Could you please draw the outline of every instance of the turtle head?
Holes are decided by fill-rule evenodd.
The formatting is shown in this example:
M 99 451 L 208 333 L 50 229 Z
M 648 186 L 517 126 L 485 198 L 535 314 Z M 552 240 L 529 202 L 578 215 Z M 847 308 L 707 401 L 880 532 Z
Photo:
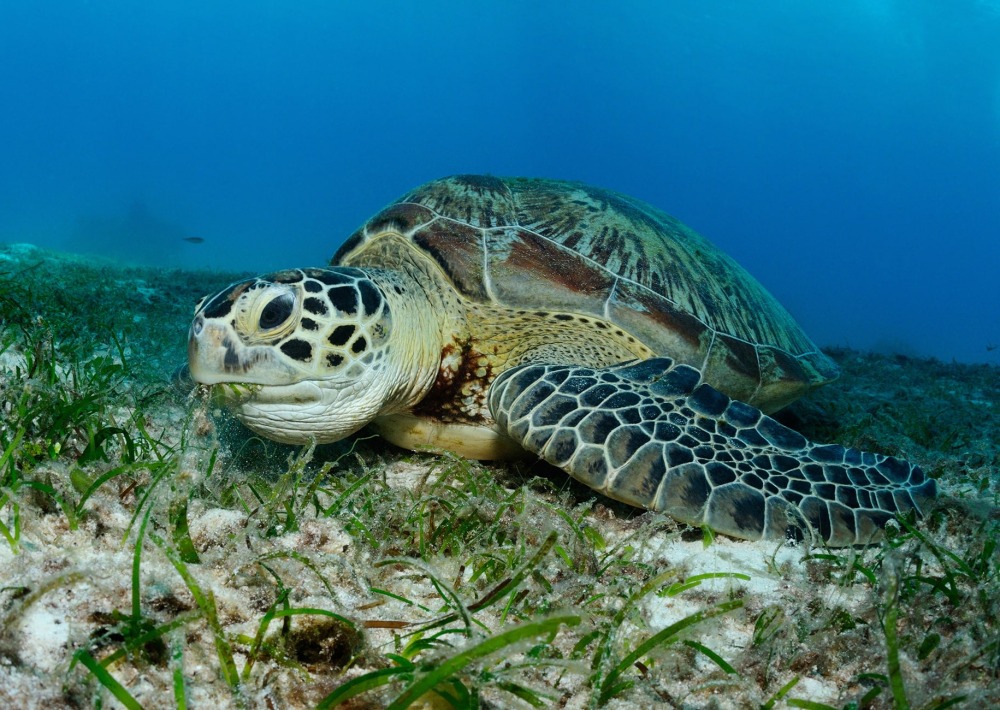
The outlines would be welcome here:
M 340 268 L 288 270 L 232 284 L 218 294 L 204 298 L 196 308 L 188 339 L 189 372 L 196 382 L 212 386 L 248 427 L 267 438 L 287 443 L 332 442 L 355 432 L 378 415 L 391 395 L 393 377 L 382 371 L 387 368 L 392 319 L 388 303 L 379 287 L 360 269 Z

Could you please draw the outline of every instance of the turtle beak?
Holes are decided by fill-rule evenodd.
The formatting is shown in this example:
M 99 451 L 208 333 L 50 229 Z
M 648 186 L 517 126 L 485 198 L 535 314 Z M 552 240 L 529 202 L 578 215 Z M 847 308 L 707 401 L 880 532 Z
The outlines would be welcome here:
M 220 319 L 212 320 L 198 313 L 193 322 L 188 337 L 188 367 L 192 378 L 199 384 L 211 385 L 225 383 L 234 383 L 272 385 L 290 385 L 301 379 L 292 368 L 275 357 L 273 348 L 267 345 L 246 345 L 227 323 Z
M 241 347 L 225 325 L 206 320 L 202 314 L 198 314 L 193 321 L 188 337 L 188 364 L 190 375 L 197 383 L 206 384 L 240 381 L 240 375 L 246 372 L 245 358 L 240 355 Z

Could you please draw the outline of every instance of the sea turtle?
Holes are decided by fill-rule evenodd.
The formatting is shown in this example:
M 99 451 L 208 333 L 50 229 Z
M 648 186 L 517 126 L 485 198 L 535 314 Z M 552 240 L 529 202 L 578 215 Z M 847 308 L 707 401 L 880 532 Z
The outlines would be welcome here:
M 527 450 L 609 497 L 744 539 L 804 538 L 832 546 L 863 544 L 875 538 L 894 513 L 923 509 L 936 494 L 936 483 L 915 466 L 898 459 L 834 445 L 817 445 L 766 415 L 837 376 L 837 368 L 761 285 L 711 243 L 672 217 L 638 199 L 582 184 L 552 180 L 461 175 L 424 184 L 379 212 L 341 245 L 328 268 L 291 269 L 240 282 L 200 301 L 189 333 L 189 369 L 196 382 L 220 387 L 242 422 L 262 436 L 288 443 L 333 442 L 369 425 L 400 447 L 446 449 L 477 459 L 500 459 Z

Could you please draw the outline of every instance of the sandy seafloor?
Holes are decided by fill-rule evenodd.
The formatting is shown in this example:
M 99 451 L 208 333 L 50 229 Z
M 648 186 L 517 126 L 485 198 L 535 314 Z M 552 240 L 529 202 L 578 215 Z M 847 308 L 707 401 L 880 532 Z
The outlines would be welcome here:
M 900 676 L 911 707 L 933 707 L 959 697 L 958 707 L 1000 707 L 997 550 L 981 543 L 997 536 L 996 500 L 1000 489 L 1000 368 L 834 349 L 843 377 L 783 414 L 783 419 L 812 438 L 898 454 L 919 464 L 940 483 L 942 509 L 918 527 L 934 546 L 910 539 L 894 549 L 831 552 L 872 572 L 845 583 L 842 567 L 806 555 L 825 551 L 719 538 L 706 548 L 698 531 L 601 499 L 537 466 L 491 465 L 489 475 L 529 500 L 510 523 L 535 548 L 552 528 L 565 535 L 556 507 L 600 533 L 606 550 L 631 544 L 630 558 L 611 580 L 581 566 L 574 574 L 554 553 L 544 558 L 524 585 L 532 594 L 556 600 L 547 614 L 586 612 L 586 604 L 572 607 L 574 584 L 617 605 L 622 581 L 676 569 L 680 579 L 703 573 L 738 573 L 748 578 L 712 578 L 677 596 L 647 594 L 626 621 L 618 641 L 622 650 L 689 614 L 726 599 L 742 598 L 743 608 L 702 623 L 688 637 L 726 658 L 734 673 L 727 673 L 705 655 L 679 643 L 657 651 L 629 671 L 635 683 L 607 706 L 760 707 L 797 676 L 799 682 L 773 706 L 782 708 L 790 698 L 840 707 L 858 700 L 890 673 L 884 626 L 894 580 L 929 578 L 896 609 Z M 405 628 L 381 628 L 431 619 L 442 598 L 424 576 L 402 565 L 375 566 L 381 559 L 414 556 L 415 550 L 373 546 L 345 516 L 305 516 L 294 531 L 261 530 L 258 506 L 220 495 L 209 478 L 224 470 L 223 480 L 274 480 L 291 449 L 249 464 L 239 443 L 250 438 L 210 404 L 172 391 L 150 399 L 143 413 L 145 428 L 175 452 L 177 464 L 168 482 L 144 502 L 155 509 L 149 529 L 170 545 L 169 491 L 188 491 L 189 534 L 200 561 L 187 566 L 202 590 L 213 594 L 222 631 L 232 640 L 237 670 L 246 664 L 247 648 L 235 635 L 253 636 L 276 595 L 275 575 L 282 577 L 294 606 L 327 609 L 358 623 L 361 637 L 345 641 L 352 664 L 302 660 L 298 666 L 261 655 L 240 692 L 247 707 L 312 707 L 341 683 L 387 665 Z M 0 540 L 0 708 L 118 706 L 72 655 L 85 646 L 99 659 L 120 646 L 115 612 L 130 613 L 136 512 L 153 474 L 136 469 L 100 487 L 85 501 L 75 527 L 52 500 L 32 489 L 2 490 L 17 502 L 21 538 L 16 546 Z M 109 345 L 98 330 L 101 320 L 112 320 L 128 358 L 141 363 L 136 379 L 118 383 L 108 405 L 119 422 L 128 422 L 141 396 L 183 363 L 187 321 L 197 298 L 228 283 L 234 275 L 157 270 L 43 251 L 27 245 L 0 245 L 0 284 L 19 304 L 3 303 L 0 389 L 4 401 L 3 446 L 12 444 L 26 358 L 23 330 L 58 322 L 50 331 L 92 337 L 99 353 Z M 192 618 L 167 636 L 169 658 L 126 658 L 110 666 L 110 672 L 145 707 L 175 707 L 174 670 L 179 669 L 189 707 L 235 707 L 238 698 L 222 678 L 211 629 L 203 618 Z M 364 439 L 351 459 L 373 472 L 383 490 L 403 501 L 431 484 L 442 468 L 435 457 L 407 453 Z M 160 546 L 146 541 L 141 562 L 141 605 L 146 616 L 161 624 L 199 609 L 187 585 Z M 44 480 L 68 500 L 81 497 L 69 479 L 75 469 L 90 481 L 121 464 L 120 455 L 79 463 L 84 441 L 49 455 L 21 459 L 20 479 Z M 587 707 L 593 699 L 586 655 L 557 672 L 551 666 L 528 669 L 517 681 L 541 692 L 554 707 Z M 461 550 L 439 549 L 424 564 L 458 590 L 472 575 Z M 531 707 L 479 673 L 485 707 Z M 480 639 L 511 625 L 500 604 L 478 613 Z M 382 707 L 401 689 L 388 685 L 352 700 L 349 707 Z M 475 666 L 479 669 L 514 664 L 531 646 L 521 643 Z M 566 631 L 552 641 L 568 657 L 579 638 Z M 893 707 L 888 685 L 867 706 Z M 0 508 L 0 520 L 11 526 L 13 510 L 9 496 Z M 429 606 L 428 610 L 372 591 L 374 587 Z M 419 705 L 446 708 L 440 697 L 424 696 Z M 368 519 L 369 528 L 390 539 L 393 532 Z M 9 485 L 15 455 L 0 465 Z M 296 562 L 292 553 L 311 559 L 312 569 Z M 455 648 L 475 642 L 451 638 Z M 969 577 L 956 560 L 976 569 Z M 316 451 L 316 459 L 341 453 Z M 778 618 L 771 630 L 761 619 Z

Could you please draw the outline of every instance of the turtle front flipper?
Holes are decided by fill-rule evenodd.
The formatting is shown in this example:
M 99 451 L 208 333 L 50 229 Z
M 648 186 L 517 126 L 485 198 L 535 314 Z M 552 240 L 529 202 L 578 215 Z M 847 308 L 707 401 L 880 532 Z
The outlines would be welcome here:
M 749 540 L 803 538 L 833 546 L 864 544 L 876 539 L 887 521 L 897 513 L 921 512 L 936 495 L 936 484 L 917 467 L 899 459 L 834 445 L 816 445 L 747 404 L 733 400 L 705 383 L 696 369 L 663 357 L 603 368 L 545 364 L 521 365 L 501 374 L 490 388 L 489 407 L 500 429 L 524 447 L 599 492 L 632 505 L 660 511 L 693 525 L 706 525 L 718 532 Z

